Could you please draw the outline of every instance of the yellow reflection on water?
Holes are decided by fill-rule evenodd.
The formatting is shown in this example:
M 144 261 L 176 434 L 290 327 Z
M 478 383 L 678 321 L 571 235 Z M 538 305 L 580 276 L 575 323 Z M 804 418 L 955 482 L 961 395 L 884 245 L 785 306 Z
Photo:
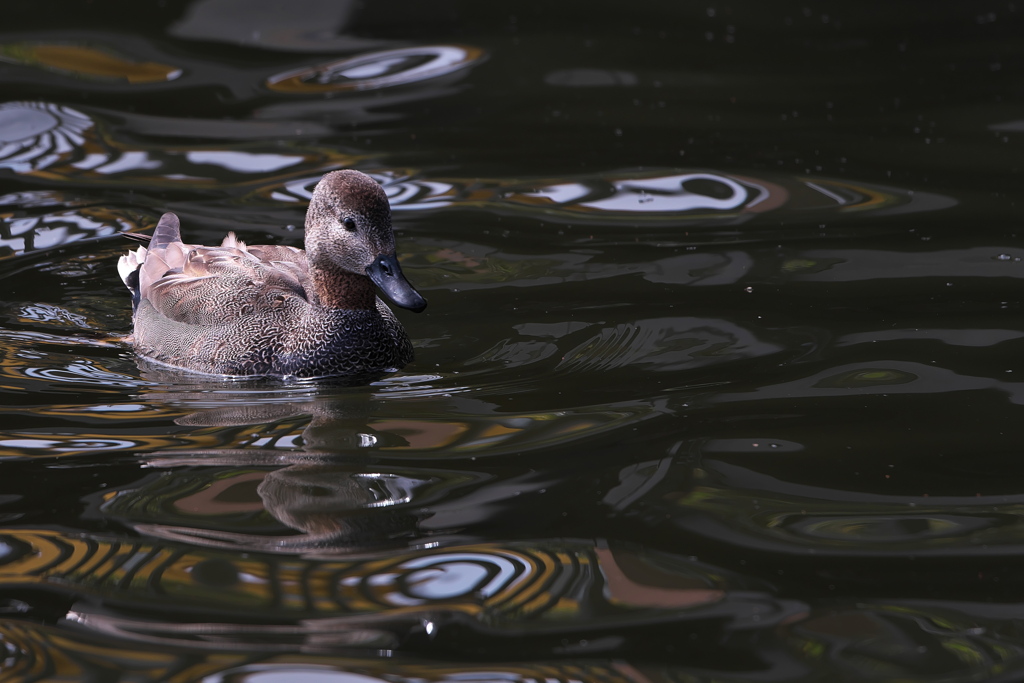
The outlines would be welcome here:
M 22 42 L 16 43 L 0 44 L 0 61 L 12 62 L 79 77 L 115 81 L 126 81 L 131 85 L 171 81 L 182 75 L 182 70 L 174 66 L 152 62 L 139 62 L 117 54 L 109 49 L 81 44 L 39 43 Z

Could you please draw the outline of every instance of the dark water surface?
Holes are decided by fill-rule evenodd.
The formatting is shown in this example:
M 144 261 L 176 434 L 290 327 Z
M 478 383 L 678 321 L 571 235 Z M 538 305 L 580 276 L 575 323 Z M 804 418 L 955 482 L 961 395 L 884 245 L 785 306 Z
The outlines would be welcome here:
M 1024 318 L 1024 139 L 1024 6 L 1014 2 L 368 3 L 338 1 L 40 2 L 5 2 L 0 44 L 0 680 L 343 681 L 347 683 L 463 681 L 1013 681 L 1024 677 Z M 383 183 L 393 203 L 403 269 L 431 303 L 423 315 L 399 314 L 416 345 L 416 362 L 370 386 L 201 379 L 141 365 L 126 344 L 131 306 L 114 264 L 131 244 L 118 233 L 149 230 L 164 210 L 179 213 L 187 242 L 215 242 L 230 229 L 248 241 L 298 245 L 310 189 L 326 170 L 360 168 Z

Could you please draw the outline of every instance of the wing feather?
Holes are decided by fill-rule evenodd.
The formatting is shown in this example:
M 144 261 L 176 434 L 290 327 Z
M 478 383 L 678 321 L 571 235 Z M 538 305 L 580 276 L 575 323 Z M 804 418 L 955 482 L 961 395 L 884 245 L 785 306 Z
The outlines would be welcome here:
M 123 278 L 138 268 L 140 294 L 164 317 L 186 324 L 205 326 L 226 324 L 253 315 L 269 320 L 282 308 L 282 303 L 288 296 L 308 300 L 309 276 L 304 252 L 298 249 L 273 245 L 256 245 L 249 247 L 230 232 L 220 246 L 199 246 L 181 242 L 177 217 L 172 214 L 164 214 L 148 248 L 141 247 L 123 257 L 118 266 Z

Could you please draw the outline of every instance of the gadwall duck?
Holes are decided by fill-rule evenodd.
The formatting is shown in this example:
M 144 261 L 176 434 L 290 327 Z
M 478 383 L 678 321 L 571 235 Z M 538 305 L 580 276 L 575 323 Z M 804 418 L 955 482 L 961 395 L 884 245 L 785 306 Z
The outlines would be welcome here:
M 392 303 L 419 313 L 427 303 L 405 278 L 397 260 L 388 198 L 378 183 L 359 171 L 343 170 L 326 174 L 313 191 L 305 223 L 305 251 L 293 247 L 270 245 L 248 246 L 229 233 L 220 246 L 199 246 L 182 243 L 176 214 L 163 214 L 148 245 L 120 257 L 119 274 L 132 294 L 135 351 L 149 360 L 195 372 L 229 376 L 312 377 L 370 375 L 400 368 L 413 360 L 413 348 L 403 328 L 388 306 L 375 295 L 374 283 Z

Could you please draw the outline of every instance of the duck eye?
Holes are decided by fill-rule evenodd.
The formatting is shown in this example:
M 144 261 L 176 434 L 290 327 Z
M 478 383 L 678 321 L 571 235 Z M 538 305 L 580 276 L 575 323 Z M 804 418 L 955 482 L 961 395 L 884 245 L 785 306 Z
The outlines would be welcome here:
M 356 231 L 357 226 L 353 218 L 347 217 L 342 220 L 342 224 L 345 229 L 351 232 Z

